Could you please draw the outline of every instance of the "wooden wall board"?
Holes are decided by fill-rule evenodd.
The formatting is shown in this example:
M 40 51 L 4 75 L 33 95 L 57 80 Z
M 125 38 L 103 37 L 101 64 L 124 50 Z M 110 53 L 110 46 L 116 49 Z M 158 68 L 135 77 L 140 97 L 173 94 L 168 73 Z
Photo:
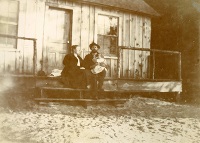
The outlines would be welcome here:
M 130 18 L 128 13 L 124 13 L 123 20 L 123 32 L 124 30 L 123 37 L 123 46 L 128 46 L 129 48 L 130 44 L 130 36 L 129 38 L 130 34 Z M 128 50 L 122 50 L 122 69 L 123 77 L 128 77 L 129 67 L 128 68 L 129 60 L 129 56 L 128 58 L 129 52 Z
M 140 59 L 139 54 L 140 56 L 140 51 L 137 51 L 136 49 L 135 54 L 134 69 L 135 70 L 134 73 L 134 78 L 137 79 L 138 79 L 140 75 L 139 74 L 140 69 L 139 65 L 140 63 Z M 140 17 L 138 16 L 136 16 L 135 20 L 136 24 L 135 33 L 135 47 L 138 48 L 140 47 L 139 42 L 140 37 L 139 39 L 140 32 L 139 34 L 140 30 L 139 31 L 140 27 Z
M 130 16 L 130 45 L 131 47 L 135 47 L 135 37 L 136 35 L 135 36 L 136 29 L 135 31 L 136 27 L 136 16 L 132 14 Z M 135 52 L 134 50 L 130 50 L 129 53 L 129 62 L 130 74 L 130 78 L 134 78 L 134 74 L 135 68 L 134 69 L 135 61 Z
M 73 3 L 73 9 L 74 7 L 73 12 L 73 19 L 72 24 L 73 22 L 72 27 L 72 45 L 81 45 L 81 20 L 82 22 L 81 13 L 81 5 L 78 3 Z
M 95 13 L 94 6 L 91 6 L 90 4 L 89 9 L 89 34 L 88 45 L 85 46 L 87 46 L 86 49 L 88 51 L 90 51 L 89 44 L 93 42 L 94 40 L 94 36 L 95 22 Z
M 81 43 L 80 45 L 82 49 L 88 50 L 89 40 L 89 33 L 90 35 L 89 31 L 90 27 L 89 28 L 90 19 L 89 15 L 90 17 L 90 9 L 88 5 L 82 4 L 81 9 Z M 83 55 L 82 56 L 83 58 Z

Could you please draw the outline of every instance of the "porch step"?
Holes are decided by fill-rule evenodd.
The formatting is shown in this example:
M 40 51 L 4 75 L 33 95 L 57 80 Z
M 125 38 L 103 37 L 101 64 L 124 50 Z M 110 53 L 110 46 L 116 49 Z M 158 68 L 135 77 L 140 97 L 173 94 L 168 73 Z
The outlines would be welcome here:
M 76 89 L 72 88 L 58 87 L 40 87 L 40 89 L 47 90 L 56 90 L 69 91 L 91 91 L 88 89 Z
M 83 98 L 83 92 L 88 92 L 91 90 L 87 89 L 75 89 L 71 88 L 57 87 L 40 87 L 40 92 L 41 98 L 46 98 L 47 96 L 46 97 L 47 92 L 50 94 L 56 94 L 54 93 L 59 94 L 63 94 L 65 92 L 69 92 L 67 93 L 72 92 L 77 92 L 79 94 L 79 98 Z
M 115 94 L 118 92 L 111 90 L 102 90 L 104 91 L 99 90 L 83 89 L 63 88 L 65 87 L 40 87 L 39 89 L 39 93 L 41 98 L 52 98 L 53 97 L 52 96 L 56 97 L 57 98 L 63 98 L 80 99 L 90 99 L 94 97 L 99 96 L 101 98 L 105 98 L 102 96 L 106 94 L 109 95 Z M 121 93 L 120 91 L 119 93 Z M 48 97 L 50 96 L 51 96 L 51 97 Z
M 117 92 L 108 90 L 102 91 L 87 89 L 75 89 L 71 88 L 57 87 L 40 87 L 38 91 L 39 96 L 34 96 L 37 98 L 47 98 L 55 100 L 62 100 L 63 98 L 67 100 L 70 99 L 74 100 L 81 99 L 92 99 L 97 97 L 103 99 L 110 97 L 112 99 L 114 98 L 113 94 L 115 95 L 116 93 Z
M 87 106 L 91 105 L 95 105 L 102 104 L 100 105 L 104 104 L 107 105 L 107 104 L 112 106 L 123 107 L 125 102 L 129 101 L 127 100 L 129 99 L 65 99 L 49 98 L 35 98 L 35 101 L 39 104 L 48 105 L 52 103 L 60 104 L 60 103 L 64 104 L 63 103 L 68 105 L 75 106 L 82 106 L 86 108 L 87 108 Z
M 70 101 L 74 102 L 78 101 L 87 102 L 110 102 L 123 101 L 127 101 L 130 99 L 67 99 L 63 98 L 65 99 L 61 98 L 35 98 L 36 101 Z
M 84 92 L 82 91 L 89 92 L 93 91 L 95 90 L 87 89 L 76 89 L 72 88 L 58 87 L 40 87 L 41 90 L 50 90 L 65 91 L 75 91 Z M 131 92 L 159 92 L 156 90 L 146 90 L 148 89 L 144 90 L 146 89 L 141 90 L 135 89 L 131 89 L 133 90 L 104 90 L 100 91 L 102 90 L 98 90 L 95 92 L 118 92 L 122 93 Z

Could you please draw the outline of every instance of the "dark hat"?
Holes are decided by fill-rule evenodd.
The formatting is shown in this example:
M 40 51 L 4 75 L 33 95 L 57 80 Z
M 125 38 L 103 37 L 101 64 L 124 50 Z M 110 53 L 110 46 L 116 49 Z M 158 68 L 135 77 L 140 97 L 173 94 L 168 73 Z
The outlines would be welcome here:
M 97 44 L 93 42 L 89 45 L 89 46 L 91 50 L 92 46 L 97 46 L 98 49 L 100 49 L 100 46 Z

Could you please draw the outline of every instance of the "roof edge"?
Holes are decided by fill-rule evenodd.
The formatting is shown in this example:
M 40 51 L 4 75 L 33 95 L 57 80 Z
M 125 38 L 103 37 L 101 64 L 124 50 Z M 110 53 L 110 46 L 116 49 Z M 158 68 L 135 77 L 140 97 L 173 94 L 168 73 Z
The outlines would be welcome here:
M 154 13 L 154 14 L 147 13 L 140 11 L 127 9 L 114 6 L 115 5 L 107 5 L 99 3 L 87 1 L 85 0 L 68 0 L 70 1 L 79 3 L 84 4 L 88 4 L 96 6 L 100 6 L 110 8 L 111 7 L 116 9 L 119 10 L 128 12 L 141 14 L 144 15 L 151 17 L 160 17 L 161 15 L 150 6 L 145 2 L 145 4 L 146 4 L 151 8 Z

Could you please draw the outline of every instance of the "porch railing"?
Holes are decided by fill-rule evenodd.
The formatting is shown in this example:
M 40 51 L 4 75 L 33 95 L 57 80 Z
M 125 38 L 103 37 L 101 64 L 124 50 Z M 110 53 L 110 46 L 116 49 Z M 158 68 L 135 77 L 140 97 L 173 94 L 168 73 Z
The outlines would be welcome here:
M 33 64 L 32 67 L 32 74 L 35 76 L 37 73 L 37 46 L 36 48 L 37 42 L 36 44 L 37 40 L 38 39 L 32 38 L 22 37 L 12 36 L 8 35 L 0 34 L 0 37 L 9 38 L 15 39 L 18 40 L 32 41 L 33 43 L 32 42 L 33 47 L 32 45 L 33 50 L 33 54 L 30 55 L 33 56 L 32 59 Z M 21 54 L 21 52 L 23 52 L 22 54 L 24 57 L 25 53 L 24 50 L 22 51 L 18 49 L 19 48 L 15 49 L 1 49 L 1 46 L 0 48 L 0 53 L 3 53 L 4 54 L 3 65 L 4 63 L 3 71 L 6 72 L 6 67 L 5 65 L 6 61 L 5 56 L 6 58 L 6 53 L 14 52 L 15 54 L 15 69 L 16 71 L 17 62 L 16 64 L 17 60 L 16 61 L 17 57 L 16 56 L 20 54 Z M 24 68 L 23 69 L 22 67 L 22 71 L 21 74 L 25 73 L 24 70 Z M 24 61 L 22 66 L 23 67 L 25 67 L 24 66 Z
M 181 80 L 181 53 L 177 51 L 172 51 L 155 49 L 141 48 L 127 47 L 121 46 L 119 47 L 118 58 L 118 67 L 117 74 L 118 78 L 122 78 L 141 79 L 148 79 L 155 80 L 160 79 Z M 131 67 L 130 69 L 130 64 L 134 64 Z M 138 74 L 138 70 L 140 72 L 139 75 L 135 75 Z M 145 76 L 142 74 L 146 72 Z M 146 68 L 142 67 L 146 65 Z M 130 57 L 135 57 L 131 59 Z M 133 51 L 132 53 L 129 51 Z M 141 71 L 144 70 L 146 71 Z M 127 73 L 122 73 L 125 72 Z

